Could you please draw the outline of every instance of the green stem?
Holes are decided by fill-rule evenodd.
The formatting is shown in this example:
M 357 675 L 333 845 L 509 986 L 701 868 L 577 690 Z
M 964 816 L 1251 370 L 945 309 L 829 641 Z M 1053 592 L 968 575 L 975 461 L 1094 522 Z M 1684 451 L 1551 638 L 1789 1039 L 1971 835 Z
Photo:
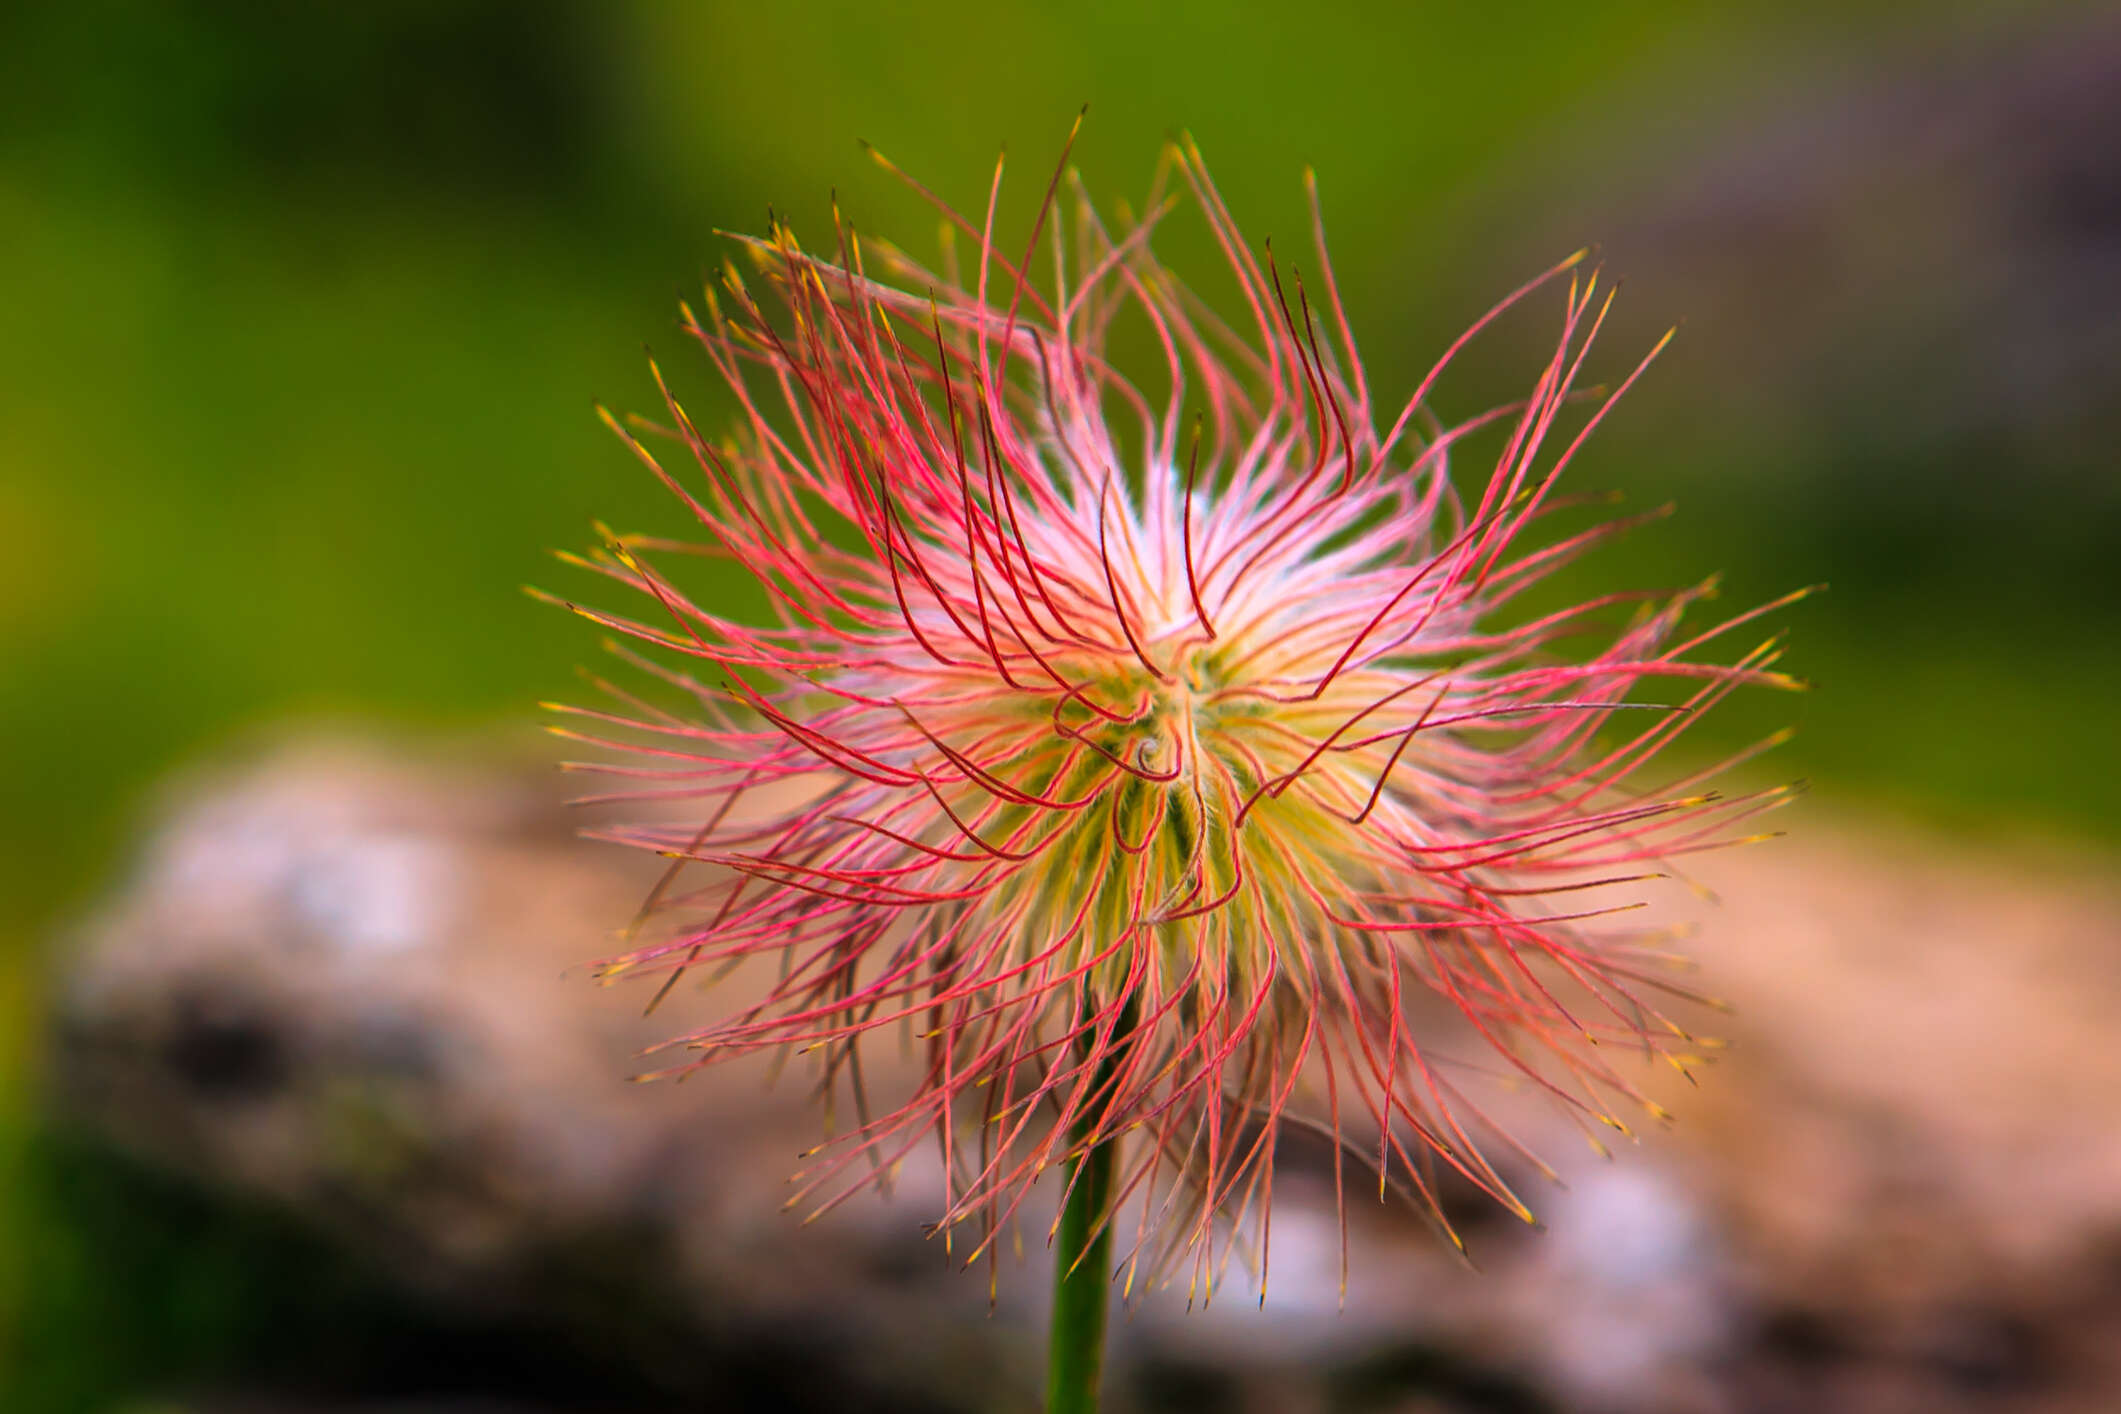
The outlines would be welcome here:
M 1091 1145 L 1105 1110 L 1112 1105 L 1122 1062 L 1133 1041 L 1139 1014 L 1132 999 L 1123 1004 L 1093 1083 L 1090 1101 L 1071 1126 L 1069 1144 L 1079 1153 L 1068 1165 L 1069 1186 L 1056 1236 L 1055 1279 L 1049 1342 L 1047 1414 L 1095 1414 L 1099 1399 L 1112 1268 L 1113 1224 L 1109 1221 L 1119 1144 L 1115 1136 Z
M 1094 1414 L 1098 1404 L 1111 1273 L 1112 1225 L 1105 1220 L 1114 1180 L 1117 1140 L 1108 1140 L 1092 1148 L 1070 1164 L 1071 1189 L 1063 1210 L 1057 1236 L 1056 1269 L 1050 1333 L 1047 1414 Z

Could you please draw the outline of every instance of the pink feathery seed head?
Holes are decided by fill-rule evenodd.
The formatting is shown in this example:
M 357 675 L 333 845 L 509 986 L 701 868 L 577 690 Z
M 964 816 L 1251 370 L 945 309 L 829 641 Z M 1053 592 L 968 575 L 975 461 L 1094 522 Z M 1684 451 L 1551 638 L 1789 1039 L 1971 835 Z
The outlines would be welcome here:
M 658 651 L 626 654 L 687 704 L 674 714 L 622 692 L 573 736 L 633 756 L 616 799 L 696 802 L 698 815 L 607 831 L 675 861 L 647 908 L 668 920 L 652 942 L 632 928 L 610 971 L 662 978 L 774 957 L 774 979 L 724 1019 L 679 1038 L 685 1070 L 756 1051 L 809 1053 L 856 1098 L 860 1122 L 812 1155 L 796 1200 L 829 1207 L 931 1141 L 943 1156 L 942 1230 L 1006 1224 L 1042 1172 L 1106 1140 L 1124 1141 L 1111 1210 L 1129 1275 L 1215 1277 L 1218 1231 L 1254 1230 L 1271 1203 L 1276 1139 L 1292 1127 L 1330 1136 L 1371 1175 L 1433 1210 L 1447 1169 L 1531 1219 L 1481 1145 L 1501 1136 L 1460 1085 L 1471 1071 L 1499 1067 L 1554 1097 L 1591 1132 L 1626 1101 L 1657 1111 L 1619 1067 L 1645 1051 L 1684 1067 L 1700 1042 L 1666 1014 L 1655 939 L 1610 921 L 1639 902 L 1628 888 L 1787 797 L 1781 790 L 1729 799 L 1650 774 L 1683 727 L 1740 684 L 1786 685 L 1775 640 L 1717 662 L 1699 654 L 1776 604 L 1700 631 L 1681 624 L 1710 586 L 1505 618 L 1505 605 L 1627 524 L 1531 540 L 1574 453 L 1650 358 L 1609 391 L 1580 389 L 1579 370 L 1612 300 L 1579 253 L 1509 295 L 1457 342 L 1404 403 L 1374 406 L 1314 219 L 1316 283 L 1241 238 L 1191 146 L 1169 150 L 1140 222 L 1107 224 L 1068 175 L 1050 186 L 1028 240 L 1012 247 L 945 207 L 945 262 L 935 271 L 840 228 L 828 254 L 805 251 L 785 227 L 751 239 L 683 325 L 739 400 L 735 434 L 711 439 L 664 390 L 664 418 L 607 423 L 700 521 L 704 544 L 615 537 L 584 563 L 639 594 L 636 616 L 577 611 Z M 1446 427 L 1427 411 L 1431 386 L 1460 347 L 1505 308 L 1550 291 L 1562 310 L 1558 341 L 1521 400 Z M 1234 322 L 1222 320 L 1156 260 L 1156 224 L 1190 199 L 1242 292 Z M 765 623 L 738 622 L 689 597 L 664 569 L 680 553 L 723 557 L 754 574 L 772 606 Z M 909 1100 L 873 1113 L 860 1078 L 861 1043 L 877 1030 L 911 1036 L 920 1062 Z M 1154 336 L 1151 380 L 1130 379 L 1107 358 L 1108 334 L 1122 313 Z M 1461 487 L 1448 464 L 1461 439 L 1487 428 L 1495 460 Z M 1494 1052 L 1478 1067 L 1445 1056 L 1452 1040 Z M 714 867 L 680 890 L 672 880 L 689 861 Z

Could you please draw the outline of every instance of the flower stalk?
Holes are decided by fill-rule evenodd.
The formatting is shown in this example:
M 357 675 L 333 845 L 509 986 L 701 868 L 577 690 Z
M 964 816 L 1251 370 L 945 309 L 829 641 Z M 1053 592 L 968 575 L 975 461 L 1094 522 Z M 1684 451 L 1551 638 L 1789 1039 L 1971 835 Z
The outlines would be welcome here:
M 1055 1269 L 1048 1353 L 1047 1414 L 1093 1414 L 1099 1404 L 1112 1269 L 1113 1194 L 1120 1138 L 1100 1121 L 1109 1113 L 1109 1097 L 1116 1088 L 1137 1026 L 1138 1011 L 1131 1001 L 1123 1007 L 1114 1030 L 1113 1042 L 1095 1071 L 1092 1103 L 1070 1127 L 1069 1143 L 1076 1156 L 1067 1165 L 1067 1181 L 1055 1238 Z

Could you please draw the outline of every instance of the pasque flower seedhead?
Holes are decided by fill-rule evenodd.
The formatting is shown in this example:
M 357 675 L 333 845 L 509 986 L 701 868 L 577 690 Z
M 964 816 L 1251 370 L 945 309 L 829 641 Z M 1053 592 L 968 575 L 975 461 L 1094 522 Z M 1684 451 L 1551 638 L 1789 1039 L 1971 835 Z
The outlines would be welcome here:
M 628 977 L 777 959 L 774 978 L 725 1018 L 678 1038 L 681 1071 L 755 1051 L 811 1053 L 860 1113 L 799 1175 L 799 1198 L 826 1207 L 932 1142 L 945 1172 L 940 1228 L 972 1223 L 981 1256 L 1041 1174 L 1094 1144 L 1124 1144 L 1111 1209 L 1130 1276 L 1218 1272 L 1217 1232 L 1269 1210 L 1277 1140 L 1298 1127 L 1324 1136 L 1435 1214 L 1446 1169 L 1531 1218 L 1483 1146 L 1507 1141 L 1468 1092 L 1468 1075 L 1499 1068 L 1597 1128 L 1639 1095 L 1622 1052 L 1685 1060 L 1696 1044 L 1663 1007 L 1673 992 L 1655 941 L 1623 925 L 1640 883 L 1786 797 L 1780 790 L 1727 798 L 1702 788 L 1709 771 L 1649 782 L 1680 730 L 1740 684 L 1785 685 L 1775 639 L 1719 660 L 1702 653 L 1783 600 L 1701 630 L 1682 623 L 1713 590 L 1608 595 L 1543 613 L 1512 612 L 1524 592 L 1636 521 L 1551 532 L 1570 460 L 1650 358 L 1606 392 L 1578 380 L 1612 297 L 1580 253 L 1509 295 L 1459 339 L 1404 402 L 1374 405 L 1316 224 L 1315 285 L 1243 241 L 1191 146 L 1169 150 L 1142 220 L 1110 225 L 1060 176 L 1021 249 L 945 208 L 944 262 L 933 271 L 840 225 L 829 256 L 806 251 L 783 226 L 749 239 L 684 327 L 739 401 L 733 436 L 703 434 L 663 383 L 664 416 L 609 424 L 699 520 L 704 544 L 615 536 L 585 562 L 637 594 L 636 616 L 578 610 L 652 652 L 620 651 L 676 690 L 676 712 L 623 693 L 568 733 L 632 755 L 619 796 L 695 803 L 698 814 L 612 828 L 612 836 L 709 869 L 650 900 L 666 923 L 607 964 Z M 1507 308 L 1558 294 L 1560 334 L 1524 397 L 1447 427 L 1429 412 L 1432 386 L 1466 341 Z M 1157 261 L 1153 233 L 1188 203 L 1204 217 L 1240 293 L 1227 323 Z M 766 591 L 767 622 L 743 623 L 690 596 L 666 567 L 702 553 L 743 567 Z M 877 1033 L 910 1035 L 919 1060 L 908 1097 L 878 1113 L 861 1080 L 862 1045 Z M 1141 379 L 1124 376 L 1109 352 L 1118 320 L 1153 354 Z M 1452 475 L 1471 446 L 1486 447 L 1479 476 Z

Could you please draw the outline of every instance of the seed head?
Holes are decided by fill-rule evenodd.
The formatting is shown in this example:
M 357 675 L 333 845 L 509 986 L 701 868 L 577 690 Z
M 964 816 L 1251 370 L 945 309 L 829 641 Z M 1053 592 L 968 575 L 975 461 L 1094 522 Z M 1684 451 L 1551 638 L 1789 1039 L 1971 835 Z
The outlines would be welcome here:
M 1713 589 L 1613 594 L 1538 615 L 1507 610 L 1525 591 L 1634 522 L 1549 533 L 1568 462 L 1650 358 L 1609 391 L 1579 391 L 1579 369 L 1612 301 L 1580 253 L 1509 295 L 1454 344 L 1403 405 L 1374 406 L 1315 220 L 1317 288 L 1245 243 L 1191 146 L 1167 152 L 1142 220 L 1110 224 L 1058 176 L 1020 253 L 948 210 L 939 270 L 840 229 L 822 257 L 777 223 L 682 321 L 742 408 L 733 437 L 710 441 L 656 376 L 668 422 L 607 422 L 700 521 L 704 544 L 615 537 L 585 562 L 641 596 L 637 617 L 578 611 L 655 652 L 620 651 L 677 690 L 675 713 L 621 693 L 579 736 L 633 756 L 622 797 L 694 803 L 695 818 L 613 828 L 612 836 L 709 869 L 649 900 L 669 925 L 610 961 L 613 973 L 663 975 L 777 957 L 777 978 L 724 1019 L 683 1036 L 679 1072 L 752 1051 L 812 1052 L 859 1119 L 815 1155 L 797 1196 L 828 1207 L 927 1143 L 939 1144 L 947 1187 L 938 1226 L 992 1233 L 1016 1214 L 1034 1178 L 1090 1144 L 1125 1141 L 1112 1214 L 1132 1233 L 1129 1275 L 1215 1277 L 1217 1224 L 1267 1212 L 1277 1140 L 1298 1128 L 1323 1135 L 1435 1215 L 1446 1169 L 1531 1218 L 1481 1144 L 1499 1137 L 1464 1087 L 1469 1073 L 1500 1068 L 1596 1126 L 1638 1093 L 1606 1039 L 1676 1060 L 1696 1043 L 1668 1016 L 1651 940 L 1605 920 L 1637 904 L 1632 886 L 1786 796 L 1703 793 L 1704 773 L 1646 781 L 1680 730 L 1741 683 L 1784 685 L 1774 639 L 1724 662 L 1700 652 L 1775 604 L 1699 631 L 1681 622 Z M 1560 295 L 1560 336 L 1524 398 L 1447 427 L 1429 413 L 1431 387 L 1468 338 L 1537 291 Z M 1228 324 L 1158 263 L 1151 237 L 1187 201 L 1205 218 L 1242 295 Z M 699 553 L 742 565 L 766 591 L 770 621 L 742 623 L 687 595 L 663 566 Z M 859 1068 L 864 1039 L 904 1028 L 921 1054 L 910 1099 L 874 1113 Z M 1109 353 L 1122 320 L 1152 352 L 1146 378 L 1124 376 Z M 1481 433 L 1482 471 L 1453 478 L 1452 453 Z M 673 470 L 635 430 L 674 447 Z

